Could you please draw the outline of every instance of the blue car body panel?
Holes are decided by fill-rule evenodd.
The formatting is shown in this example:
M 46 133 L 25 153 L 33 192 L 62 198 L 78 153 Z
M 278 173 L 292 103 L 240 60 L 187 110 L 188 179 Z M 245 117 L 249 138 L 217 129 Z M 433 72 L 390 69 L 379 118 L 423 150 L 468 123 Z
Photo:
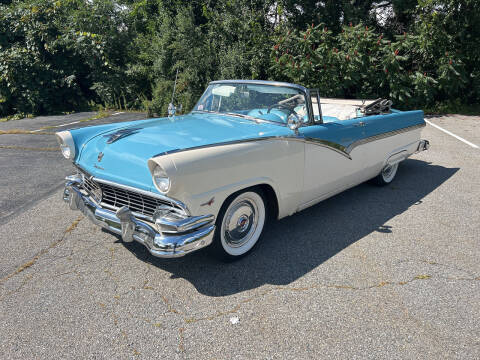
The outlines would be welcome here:
M 284 126 L 263 122 L 257 122 L 233 116 L 205 113 L 192 113 L 172 118 L 163 118 L 129 122 L 111 127 L 98 127 L 99 132 L 94 131 L 95 127 L 71 131 L 76 144 L 84 144 L 77 153 L 76 164 L 92 175 L 104 179 L 149 191 L 159 192 L 154 186 L 147 164 L 148 159 L 161 153 L 224 142 L 273 136 L 287 136 L 292 135 L 292 131 Z M 126 135 L 111 143 L 107 143 L 112 134 L 125 129 L 132 130 L 130 135 Z M 82 141 L 86 136 L 82 131 L 90 135 L 90 140 Z M 102 160 L 98 161 L 99 153 L 103 153 Z
M 253 121 L 223 114 L 194 112 L 189 114 L 172 118 L 162 118 L 88 127 L 70 131 L 76 143 L 76 156 L 75 163 L 93 176 L 141 189 L 158 193 L 153 183 L 147 164 L 148 160 L 154 156 L 162 153 L 219 143 L 267 137 L 276 137 L 295 136 L 295 132 L 287 127 L 279 124 Z M 329 117 L 324 117 L 324 123 L 300 127 L 298 131 L 300 136 L 325 140 L 347 147 L 358 140 L 424 123 L 423 111 L 395 112 L 390 114 L 364 117 L 347 120 L 339 120 Z M 280 114 L 273 110 L 267 117 L 278 118 Z M 115 139 L 115 135 L 119 136 L 117 140 L 107 143 L 110 140 Z M 364 122 L 364 126 L 358 126 L 360 122 Z M 99 161 L 99 153 L 104 154 Z
M 324 123 L 299 128 L 299 132 L 306 137 L 330 141 L 341 145 L 346 148 L 355 142 L 363 139 L 405 128 L 412 126 L 424 124 L 424 116 L 423 111 L 409 111 L 405 112 L 399 112 L 383 115 L 377 115 L 346 120 L 341 120 L 331 117 L 324 117 Z M 364 122 L 363 126 L 359 126 L 360 122 Z

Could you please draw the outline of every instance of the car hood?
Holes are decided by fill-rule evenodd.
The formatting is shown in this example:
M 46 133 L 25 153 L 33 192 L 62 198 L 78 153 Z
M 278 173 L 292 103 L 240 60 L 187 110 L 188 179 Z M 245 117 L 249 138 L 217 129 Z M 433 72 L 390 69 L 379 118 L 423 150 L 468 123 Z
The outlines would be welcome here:
M 292 131 L 286 127 L 275 124 L 263 122 L 258 122 L 234 116 L 206 113 L 193 113 L 182 116 L 177 116 L 173 118 L 163 118 L 132 122 L 98 133 L 84 143 L 78 156 L 76 162 L 82 169 L 99 178 L 150 191 L 158 192 L 153 184 L 147 163 L 149 159 L 162 153 L 227 142 L 273 136 L 282 136 L 291 135 Z

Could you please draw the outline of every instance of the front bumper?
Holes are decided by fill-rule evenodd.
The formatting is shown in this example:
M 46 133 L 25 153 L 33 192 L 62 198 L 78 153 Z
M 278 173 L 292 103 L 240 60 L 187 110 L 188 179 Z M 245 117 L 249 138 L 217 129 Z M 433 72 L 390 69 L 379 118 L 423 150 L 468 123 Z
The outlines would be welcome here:
M 72 210 L 79 210 L 95 224 L 99 226 L 122 236 L 123 242 L 130 242 L 134 240 L 144 245 L 153 256 L 167 258 L 180 257 L 211 244 L 215 227 L 213 223 L 214 215 L 192 216 L 181 219 L 174 219 L 167 217 L 157 217 L 154 225 L 136 218 L 126 206 L 114 211 L 103 208 L 82 191 L 82 179 L 71 175 L 71 177 L 67 177 L 63 197 L 64 201 L 68 203 Z M 164 231 L 157 229 L 166 229 Z

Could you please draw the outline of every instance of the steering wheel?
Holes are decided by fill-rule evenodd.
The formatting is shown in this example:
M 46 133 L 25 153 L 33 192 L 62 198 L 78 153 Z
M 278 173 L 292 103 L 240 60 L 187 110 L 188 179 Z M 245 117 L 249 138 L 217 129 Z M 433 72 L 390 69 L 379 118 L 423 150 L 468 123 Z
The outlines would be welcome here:
M 268 107 L 267 111 L 267 115 L 273 108 L 276 108 L 283 109 L 288 111 L 287 116 L 288 116 L 295 111 L 288 106 L 283 104 L 277 103 Z

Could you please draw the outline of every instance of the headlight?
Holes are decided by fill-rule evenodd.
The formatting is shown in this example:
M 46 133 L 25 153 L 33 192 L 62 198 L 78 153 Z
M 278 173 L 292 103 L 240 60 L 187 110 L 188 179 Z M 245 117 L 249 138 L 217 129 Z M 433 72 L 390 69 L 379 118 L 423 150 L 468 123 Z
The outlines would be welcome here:
M 71 154 L 70 148 L 65 144 L 60 144 L 60 148 L 63 156 L 68 159 L 70 158 Z
M 73 160 L 75 157 L 75 147 L 73 139 L 71 134 L 70 131 L 64 131 L 56 133 L 56 137 L 59 143 L 62 154 L 65 158 Z
M 159 166 L 158 165 L 154 168 L 153 173 L 153 179 L 156 187 L 159 191 L 163 193 L 167 193 L 169 191 L 170 187 L 170 180 L 168 176 L 164 170 Z

